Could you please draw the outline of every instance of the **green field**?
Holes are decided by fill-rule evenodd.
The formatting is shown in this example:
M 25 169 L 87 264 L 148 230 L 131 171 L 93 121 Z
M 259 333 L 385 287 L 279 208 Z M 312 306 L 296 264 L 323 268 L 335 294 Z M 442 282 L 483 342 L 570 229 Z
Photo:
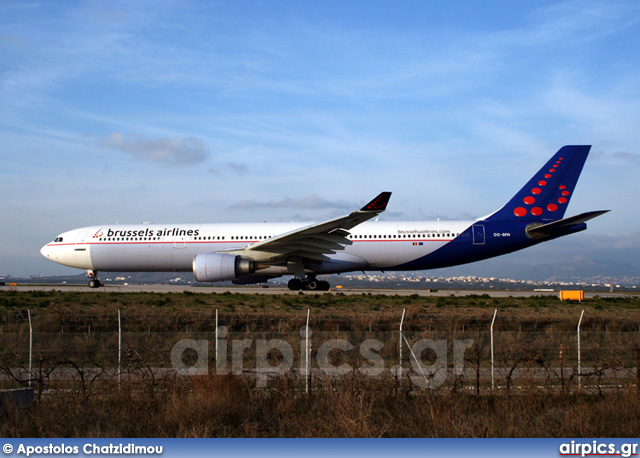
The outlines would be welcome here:
M 284 295 L 241 294 L 155 293 L 86 293 L 51 291 L 34 291 L 28 292 L 0 291 L 0 325 L 7 327 L 19 326 L 27 323 L 27 309 L 31 310 L 35 325 L 53 329 L 61 326 L 79 330 L 88 325 L 113 327 L 119 309 L 126 318 L 125 325 L 130 330 L 152 327 L 156 329 L 190 324 L 195 325 L 215 315 L 215 309 L 226 320 L 223 324 L 233 329 L 247 329 L 259 331 L 294 330 L 305 324 L 307 311 L 311 310 L 310 325 L 317 330 L 351 329 L 397 330 L 403 309 L 407 309 L 406 330 L 423 330 L 431 325 L 446 330 L 454 330 L 462 326 L 480 329 L 484 329 L 497 308 L 496 330 L 541 330 L 551 327 L 556 330 L 575 330 L 582 308 L 585 312 L 582 329 L 606 331 L 640 331 L 640 296 L 596 297 L 582 303 L 561 301 L 555 297 L 545 296 L 494 298 L 484 295 L 437 297 L 378 295 L 374 294 L 346 295 L 340 293 Z

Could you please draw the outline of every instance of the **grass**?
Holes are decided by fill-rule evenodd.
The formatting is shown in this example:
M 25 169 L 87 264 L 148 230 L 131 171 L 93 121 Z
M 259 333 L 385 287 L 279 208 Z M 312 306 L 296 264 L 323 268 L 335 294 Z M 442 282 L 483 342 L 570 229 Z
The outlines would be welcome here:
M 272 295 L 224 293 L 220 294 L 178 293 L 90 293 L 47 291 L 20 292 L 3 290 L 0 294 L 0 331 L 27 325 L 27 309 L 31 310 L 35 328 L 57 330 L 62 326 L 69 331 L 86 329 L 89 324 L 96 330 L 114 328 L 117 324 L 117 309 L 122 311 L 124 329 L 131 330 L 146 329 L 151 325 L 158 329 L 192 325 L 211 320 L 218 308 L 221 321 L 231 330 L 252 330 L 267 331 L 287 329 L 294 331 L 305 324 L 307 308 L 311 310 L 311 327 L 318 330 L 397 330 L 402 310 L 406 308 L 405 330 L 412 331 L 437 328 L 448 331 L 464 327 L 465 330 L 486 330 L 495 309 L 499 309 L 495 330 L 543 330 L 574 331 L 581 311 L 586 310 L 581 329 L 596 331 L 640 331 L 640 296 L 628 296 L 617 298 L 594 298 L 579 304 L 547 296 L 492 298 L 487 295 L 436 297 L 409 296 L 324 294 Z

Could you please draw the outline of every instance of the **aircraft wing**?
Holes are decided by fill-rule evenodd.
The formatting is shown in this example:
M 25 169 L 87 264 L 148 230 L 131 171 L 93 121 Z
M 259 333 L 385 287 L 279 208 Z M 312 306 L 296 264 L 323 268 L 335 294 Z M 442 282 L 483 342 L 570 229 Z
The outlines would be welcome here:
M 271 262 L 292 257 L 297 257 L 315 261 L 329 261 L 328 254 L 333 254 L 338 250 L 343 250 L 346 245 L 351 245 L 352 241 L 347 238 L 350 229 L 376 216 L 385 210 L 392 192 L 382 192 L 362 208 L 345 216 L 324 222 L 300 228 L 267 240 L 249 245 L 241 250 L 232 250 L 236 254 L 249 257 L 257 261 L 266 262 Z

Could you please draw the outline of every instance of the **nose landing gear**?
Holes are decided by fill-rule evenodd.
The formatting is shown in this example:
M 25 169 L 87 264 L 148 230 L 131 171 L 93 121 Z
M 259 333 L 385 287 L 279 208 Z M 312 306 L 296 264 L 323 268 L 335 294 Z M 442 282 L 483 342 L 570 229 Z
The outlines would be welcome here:
M 293 277 L 288 283 L 288 288 L 293 291 L 305 290 L 312 291 L 330 291 L 330 286 L 329 282 L 325 281 L 318 281 L 315 276 L 308 276 L 303 278 Z
M 98 288 L 103 285 L 102 284 L 99 279 L 98 276 L 98 272 L 94 270 L 90 270 L 92 271 L 87 271 L 87 276 L 89 277 L 88 286 L 91 288 Z

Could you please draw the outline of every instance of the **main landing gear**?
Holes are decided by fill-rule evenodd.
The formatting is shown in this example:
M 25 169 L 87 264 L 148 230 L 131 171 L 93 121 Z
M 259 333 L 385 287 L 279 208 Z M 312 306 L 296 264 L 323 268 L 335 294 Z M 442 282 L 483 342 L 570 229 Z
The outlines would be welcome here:
M 292 278 L 288 283 L 288 288 L 293 291 L 305 290 L 312 291 L 330 291 L 330 286 L 329 282 L 325 281 L 318 281 L 315 276 L 309 276 L 303 279 L 296 277 Z
M 91 288 L 98 288 L 102 285 L 99 279 L 98 278 L 98 272 L 94 270 L 90 271 L 87 271 L 87 276 L 89 277 L 88 286 Z

